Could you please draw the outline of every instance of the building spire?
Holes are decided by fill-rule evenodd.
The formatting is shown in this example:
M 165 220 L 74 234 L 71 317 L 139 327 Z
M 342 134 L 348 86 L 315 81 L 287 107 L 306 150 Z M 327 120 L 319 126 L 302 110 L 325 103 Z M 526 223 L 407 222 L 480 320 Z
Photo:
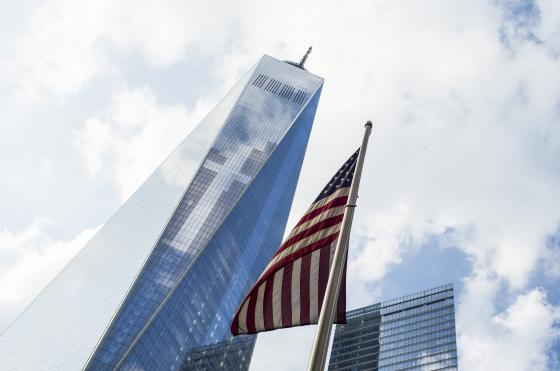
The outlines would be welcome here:
M 312 50 L 312 46 L 310 46 L 305 54 L 299 63 L 286 60 L 284 61 L 287 63 L 301 69 L 305 70 L 304 65 L 308 57 Z
M 304 69 L 304 65 L 308 57 L 312 50 L 312 46 L 310 46 L 307 51 L 303 57 L 300 61 L 298 65 L 301 69 Z

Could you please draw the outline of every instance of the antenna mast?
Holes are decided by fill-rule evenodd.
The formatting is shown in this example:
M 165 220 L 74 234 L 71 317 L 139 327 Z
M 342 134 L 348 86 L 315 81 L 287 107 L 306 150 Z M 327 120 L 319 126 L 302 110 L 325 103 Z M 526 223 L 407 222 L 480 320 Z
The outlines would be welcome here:
M 312 50 L 312 46 L 310 46 L 307 51 L 303 57 L 300 61 L 298 65 L 301 69 L 304 69 L 304 65 L 308 57 Z

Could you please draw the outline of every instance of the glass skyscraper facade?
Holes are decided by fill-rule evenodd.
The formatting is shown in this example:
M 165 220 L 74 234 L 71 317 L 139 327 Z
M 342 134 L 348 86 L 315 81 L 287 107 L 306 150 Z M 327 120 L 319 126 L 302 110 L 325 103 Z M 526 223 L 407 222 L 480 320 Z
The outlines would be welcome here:
M 93 369 L 175 370 L 187 367 L 190 361 L 189 352 L 217 343 L 231 341 L 229 346 L 247 350 L 247 339 L 232 340 L 229 331 L 230 320 L 243 296 L 256 279 L 281 242 L 323 84 L 322 79 L 296 66 L 264 56 L 157 169 L 5 332 L 0 337 L 0 369 Z
M 454 297 L 452 285 L 447 285 L 347 312 L 347 324 L 336 326 L 328 370 L 336 371 L 380 370 L 384 371 L 403 370 L 458 370 L 454 312 Z

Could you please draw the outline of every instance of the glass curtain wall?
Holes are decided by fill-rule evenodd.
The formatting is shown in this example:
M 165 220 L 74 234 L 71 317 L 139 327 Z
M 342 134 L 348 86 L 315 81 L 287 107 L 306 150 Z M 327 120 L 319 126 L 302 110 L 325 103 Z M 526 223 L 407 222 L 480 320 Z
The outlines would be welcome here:
M 348 323 L 344 325 L 337 325 L 328 369 L 333 371 L 352 370 L 417 370 L 427 371 L 432 370 L 458 370 L 454 312 L 454 298 L 452 284 L 440 287 L 347 312 Z

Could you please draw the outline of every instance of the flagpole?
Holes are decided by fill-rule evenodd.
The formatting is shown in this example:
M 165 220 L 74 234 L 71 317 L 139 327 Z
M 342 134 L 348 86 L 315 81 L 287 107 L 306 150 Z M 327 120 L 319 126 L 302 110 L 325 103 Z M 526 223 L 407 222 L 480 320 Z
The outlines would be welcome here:
M 351 226 L 355 207 L 358 195 L 358 191 L 364 159 L 370 134 L 372 129 L 372 124 L 370 120 L 365 125 L 365 131 L 350 190 L 347 205 L 346 205 L 339 237 L 336 246 L 331 269 L 329 275 L 325 295 L 321 309 L 312 349 L 308 366 L 308 371 L 323 371 L 325 366 L 332 325 L 334 320 L 338 293 L 341 283 L 343 270 L 348 249 Z

